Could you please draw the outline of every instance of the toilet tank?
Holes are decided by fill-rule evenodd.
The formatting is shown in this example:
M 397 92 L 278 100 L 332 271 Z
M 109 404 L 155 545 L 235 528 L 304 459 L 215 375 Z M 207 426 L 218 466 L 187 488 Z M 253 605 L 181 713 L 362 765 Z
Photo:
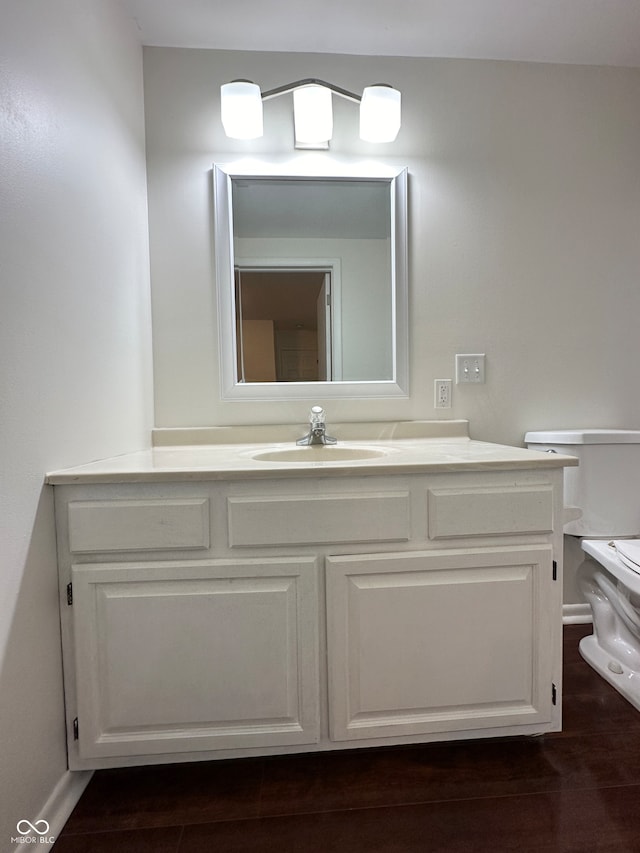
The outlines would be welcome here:
M 564 532 L 572 535 L 592 537 L 626 537 L 640 535 L 640 430 L 573 429 L 526 432 L 525 439 L 528 448 L 544 452 L 554 451 L 579 458 L 579 467 L 564 468 L 564 501 L 566 507 L 578 507 L 582 512 L 581 517 L 565 524 Z

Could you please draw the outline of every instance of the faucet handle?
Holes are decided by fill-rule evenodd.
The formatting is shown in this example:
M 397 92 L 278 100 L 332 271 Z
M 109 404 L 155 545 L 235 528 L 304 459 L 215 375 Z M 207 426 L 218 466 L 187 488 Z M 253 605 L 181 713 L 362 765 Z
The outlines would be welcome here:
M 324 409 L 320 406 L 316 405 L 311 408 L 310 415 L 310 424 L 321 424 L 325 422 L 325 414 Z

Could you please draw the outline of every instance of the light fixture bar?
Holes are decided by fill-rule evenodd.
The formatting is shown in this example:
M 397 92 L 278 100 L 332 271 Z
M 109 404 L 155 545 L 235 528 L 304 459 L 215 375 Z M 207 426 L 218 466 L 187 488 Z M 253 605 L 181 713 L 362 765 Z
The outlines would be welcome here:
M 321 86 L 328 89 L 333 93 L 353 102 L 360 103 L 361 96 L 330 83 L 316 78 L 305 78 L 285 85 L 268 90 L 262 93 L 262 100 L 264 101 L 292 91 L 301 87 L 313 85 Z

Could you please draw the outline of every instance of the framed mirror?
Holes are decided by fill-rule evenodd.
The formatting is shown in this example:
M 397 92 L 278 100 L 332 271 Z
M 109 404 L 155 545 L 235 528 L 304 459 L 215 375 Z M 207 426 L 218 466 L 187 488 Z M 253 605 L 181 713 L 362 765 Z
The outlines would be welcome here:
M 215 256 L 219 326 L 221 398 L 259 400 L 408 396 L 407 229 L 407 171 L 386 169 L 334 171 L 320 175 L 283 168 L 258 169 L 233 165 L 213 165 Z

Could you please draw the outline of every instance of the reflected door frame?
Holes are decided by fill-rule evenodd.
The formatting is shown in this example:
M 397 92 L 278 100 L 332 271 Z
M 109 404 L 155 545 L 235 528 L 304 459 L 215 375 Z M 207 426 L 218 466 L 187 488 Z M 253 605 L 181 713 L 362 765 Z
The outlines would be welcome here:
M 341 260 L 337 258 L 237 258 L 234 265 L 234 272 L 272 272 L 276 271 L 291 272 L 299 271 L 325 273 L 325 281 L 323 288 L 325 295 L 325 310 L 324 314 L 326 351 L 325 362 L 331 381 L 341 380 L 343 375 L 342 324 L 340 307 L 342 296 L 341 273 Z M 241 305 L 236 305 L 236 317 L 241 316 Z M 242 346 L 240 337 L 237 338 L 238 346 Z

